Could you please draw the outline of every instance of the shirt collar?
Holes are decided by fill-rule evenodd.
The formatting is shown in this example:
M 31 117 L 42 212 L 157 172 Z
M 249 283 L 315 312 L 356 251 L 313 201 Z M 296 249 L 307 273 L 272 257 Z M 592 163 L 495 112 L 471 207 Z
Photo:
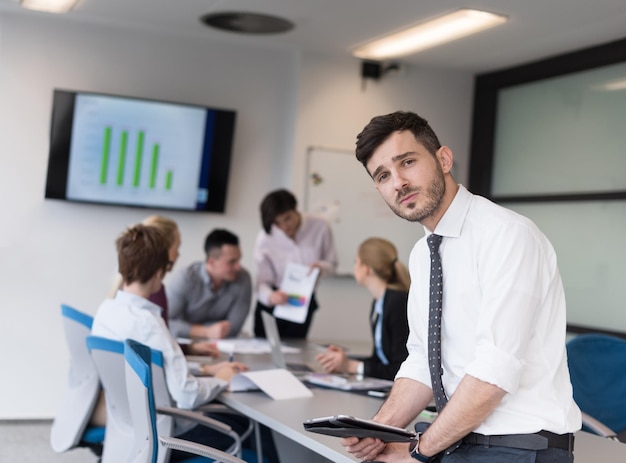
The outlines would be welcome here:
M 471 204 L 474 195 L 467 190 L 464 186 L 459 184 L 459 188 L 452 202 L 436 226 L 433 232 L 424 227 L 426 235 L 433 233 L 446 237 L 459 238 L 463 225 Z
M 383 311 L 385 294 L 384 292 L 383 294 L 380 298 L 376 300 L 374 305 L 375 313 L 382 315 Z
M 132 306 L 147 310 L 155 314 L 160 316 L 162 311 L 161 307 L 153 303 L 147 299 L 142 297 L 122 290 L 118 290 L 115 297 L 115 301 L 119 301 Z

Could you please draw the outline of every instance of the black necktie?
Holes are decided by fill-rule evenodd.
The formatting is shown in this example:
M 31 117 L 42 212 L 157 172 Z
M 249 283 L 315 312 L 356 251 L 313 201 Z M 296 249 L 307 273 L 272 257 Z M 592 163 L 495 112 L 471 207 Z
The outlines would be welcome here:
M 430 272 L 430 292 L 429 315 L 428 346 L 428 360 L 433 392 L 437 411 L 440 412 L 447 402 L 447 398 L 442 383 L 441 350 L 441 322 L 442 314 L 443 278 L 439 248 L 443 236 L 432 234 L 427 239 L 430 250 L 431 263 Z

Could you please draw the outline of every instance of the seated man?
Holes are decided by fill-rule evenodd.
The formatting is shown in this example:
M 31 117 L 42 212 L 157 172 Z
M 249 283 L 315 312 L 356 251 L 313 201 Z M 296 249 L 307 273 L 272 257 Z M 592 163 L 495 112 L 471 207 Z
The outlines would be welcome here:
M 251 303 L 251 276 L 240 264 L 241 254 L 238 237 L 227 230 L 215 229 L 207 235 L 204 247 L 206 258 L 204 262 L 195 262 L 173 274 L 166 287 L 166 292 L 169 308 L 169 327 L 173 336 L 191 338 L 210 338 L 219 339 L 238 335 L 249 312 Z
M 233 362 L 224 362 L 202 366 L 202 373 L 213 376 L 197 378 L 189 373 L 185 357 L 176 341 L 171 335 L 161 315 L 161 308 L 148 300 L 149 296 L 159 290 L 168 267 L 168 244 L 166 238 L 157 228 L 140 224 L 128 229 L 116 241 L 118 256 L 119 271 L 123 279 L 122 287 L 117 292 L 114 299 L 107 299 L 100 305 L 93 322 L 91 334 L 119 341 L 131 338 L 163 353 L 165 375 L 168 389 L 173 399 L 179 408 L 192 409 L 212 400 L 227 387 L 230 380 L 237 372 L 247 369 L 245 365 Z M 209 432 L 205 427 L 197 431 L 191 422 L 191 430 L 189 425 L 179 430 L 186 439 L 207 444 L 224 449 L 230 445 L 229 439 L 216 432 Z

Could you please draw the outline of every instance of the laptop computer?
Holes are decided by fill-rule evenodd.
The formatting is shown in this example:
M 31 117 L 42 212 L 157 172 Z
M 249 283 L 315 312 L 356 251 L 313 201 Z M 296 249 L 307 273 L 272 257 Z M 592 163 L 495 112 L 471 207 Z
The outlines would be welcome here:
M 286 369 L 294 373 L 308 373 L 313 371 L 313 369 L 304 363 L 287 363 L 284 357 L 281 340 L 275 317 L 268 312 L 262 310 L 261 314 L 267 340 L 269 344 L 273 363 L 278 368 Z

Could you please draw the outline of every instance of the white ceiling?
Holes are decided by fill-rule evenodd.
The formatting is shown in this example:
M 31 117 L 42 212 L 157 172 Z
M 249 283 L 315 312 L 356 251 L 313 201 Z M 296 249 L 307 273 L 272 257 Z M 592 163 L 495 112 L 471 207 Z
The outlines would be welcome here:
M 138 29 L 151 29 L 173 34 L 200 37 L 208 40 L 231 41 L 256 46 L 317 52 L 351 59 L 350 50 L 365 41 L 462 7 L 471 7 L 508 15 L 510 22 L 484 32 L 401 59 L 416 65 L 477 73 L 495 70 L 626 37 L 626 3 L 622 0 L 316 0 L 80 0 L 74 10 L 62 18 L 52 15 L 24 10 L 13 0 L 0 0 L 0 12 L 6 11 L 47 17 L 51 20 L 72 20 L 107 24 Z M 208 29 L 199 22 L 199 17 L 207 13 L 220 11 L 248 11 L 281 16 L 295 23 L 295 30 L 279 35 L 242 35 Z

